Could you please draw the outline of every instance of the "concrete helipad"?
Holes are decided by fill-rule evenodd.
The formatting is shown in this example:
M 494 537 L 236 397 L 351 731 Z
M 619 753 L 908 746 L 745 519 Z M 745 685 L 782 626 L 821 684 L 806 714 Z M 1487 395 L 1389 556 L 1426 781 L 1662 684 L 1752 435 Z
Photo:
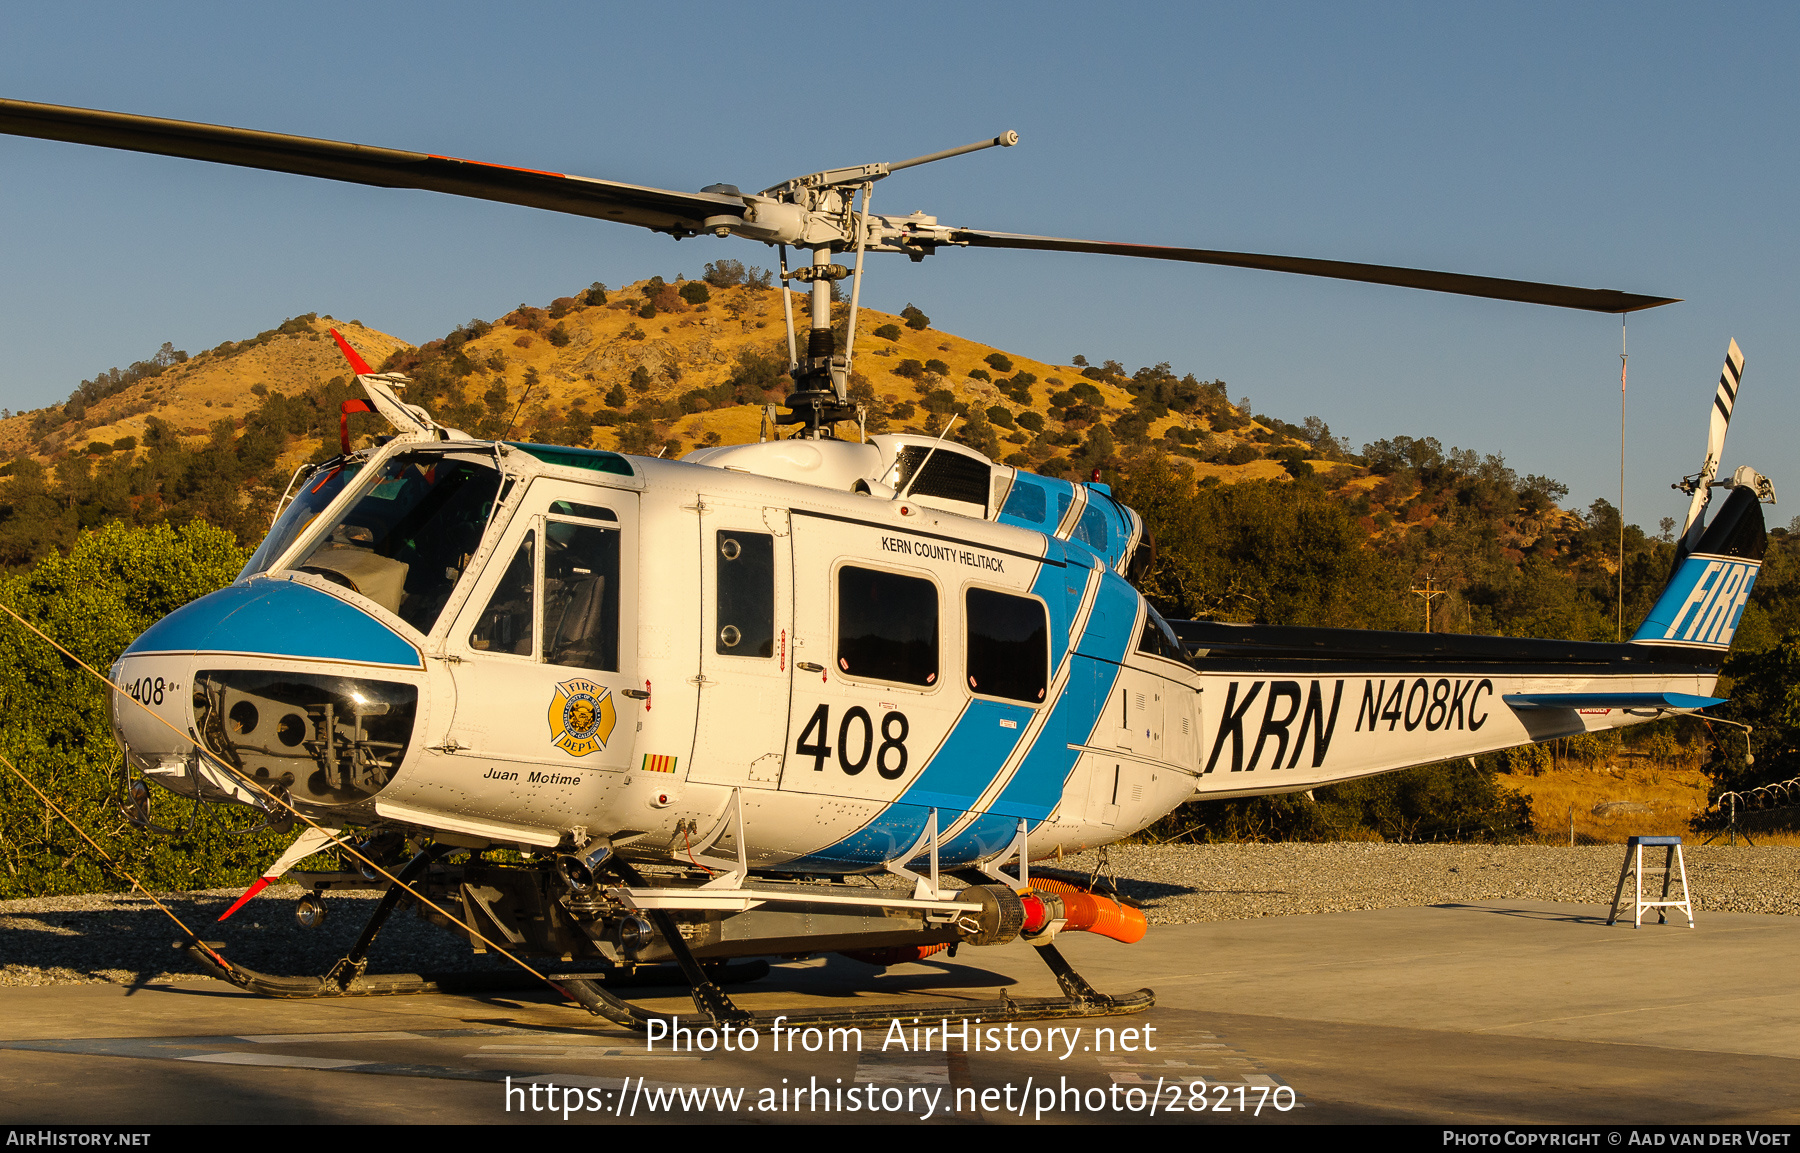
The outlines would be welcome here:
M 0 989 L 0 1123 L 315 1122 L 764 1122 L 996 1123 L 1073 1122 L 1790 1124 L 1800 1120 L 1800 918 L 1702 913 L 1698 930 L 1680 924 L 1606 927 L 1603 907 L 1498 902 L 1158 927 L 1137 947 L 1072 935 L 1062 950 L 1102 991 L 1153 987 L 1158 1007 L 1139 1017 L 1044 1023 L 914 1049 L 910 1010 L 896 1033 L 865 1029 L 859 1053 L 844 1038 L 758 1038 L 756 1051 L 669 1051 L 570 1007 L 547 990 L 472 997 L 431 996 L 302 1002 L 260 1000 L 218 982 Z M 863 997 L 910 1005 L 1056 993 L 1053 979 L 1022 944 L 881 972 L 840 957 L 782 964 L 765 980 L 732 991 L 745 1009 L 828 1006 Z M 646 1004 L 688 1011 L 686 997 L 652 990 Z

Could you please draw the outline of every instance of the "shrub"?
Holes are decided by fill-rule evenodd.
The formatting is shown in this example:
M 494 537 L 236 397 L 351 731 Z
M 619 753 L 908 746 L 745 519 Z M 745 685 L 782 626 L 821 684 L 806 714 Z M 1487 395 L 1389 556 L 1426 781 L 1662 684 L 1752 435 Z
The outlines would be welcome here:
M 985 357 L 985 363 L 1002 374 L 1012 372 L 1014 363 L 1002 353 L 995 353 Z
M 130 452 L 135 450 L 137 446 L 137 438 L 133 436 L 125 436 L 117 439 L 113 442 L 112 447 L 115 451 L 124 452 Z
M 991 374 L 985 370 L 977 368 L 972 370 L 968 373 L 968 377 L 975 380 L 988 381 L 992 380 Z
M 648 391 L 652 383 L 651 375 L 645 366 L 640 364 L 633 371 L 629 379 L 630 387 L 635 391 L 641 393 Z
M 1044 416 L 1034 411 L 1027 411 L 1019 414 L 1016 419 L 1019 425 L 1030 430 L 1035 433 L 1042 433 L 1045 423 Z
M 744 283 L 746 276 L 744 264 L 735 260 L 721 260 L 705 264 L 702 280 L 708 285 L 721 289 L 733 287 Z
M 680 285 L 679 292 L 680 298 L 692 306 L 707 303 L 710 299 L 710 291 L 706 283 L 702 281 L 690 281 Z
M 654 427 L 649 421 L 630 420 L 619 426 L 617 445 L 619 452 L 639 454 L 648 453 L 656 442 Z
M 927 393 L 921 401 L 921 405 L 929 412 L 941 414 L 949 413 L 954 410 L 956 403 L 954 394 L 949 389 L 936 389 Z
M 554 300 L 549 307 L 548 315 L 551 320 L 559 320 L 567 315 L 575 308 L 577 301 L 572 297 L 561 297 Z
M 907 358 L 892 370 L 894 375 L 914 379 L 921 377 L 924 372 L 924 366 L 919 360 Z
M 601 306 L 607 304 L 607 292 L 606 287 L 603 283 L 596 281 L 582 294 L 582 301 L 589 306 Z
M 987 419 L 993 424 L 1005 428 L 1013 428 L 1015 424 L 1015 419 L 1011 411 L 1002 405 L 994 405 L 986 409 Z
M 872 335 L 892 341 L 897 341 L 903 335 L 900 327 L 891 323 L 875 328 Z
M 1078 381 L 1069 391 L 1074 394 L 1077 398 L 1090 404 L 1099 405 L 1103 403 L 1104 397 L 1095 386 L 1085 381 Z
M 636 314 L 640 319 L 653 319 L 657 314 L 657 308 L 654 302 L 647 300 L 638 310 Z
M 1222 459 L 1222 463 L 1235 466 L 1249 463 L 1260 458 L 1259 451 L 1249 444 L 1240 442 L 1227 452 Z
M 616 409 L 624 409 L 628 399 L 621 385 L 615 383 L 605 396 L 603 401 L 609 406 Z
M 89 443 L 85 450 L 88 455 L 97 456 L 104 456 L 109 454 L 114 451 L 112 445 L 108 443 L 96 440 Z
M 950 369 L 946 362 L 940 359 L 933 358 L 925 361 L 924 366 L 925 370 L 943 376 L 948 376 L 950 373 Z
M 571 337 L 565 326 L 559 322 L 547 333 L 547 338 L 551 345 L 558 348 L 565 347 L 571 343 Z
M 930 318 L 914 305 L 910 303 L 903 309 L 901 315 L 909 328 L 921 331 L 929 327 Z

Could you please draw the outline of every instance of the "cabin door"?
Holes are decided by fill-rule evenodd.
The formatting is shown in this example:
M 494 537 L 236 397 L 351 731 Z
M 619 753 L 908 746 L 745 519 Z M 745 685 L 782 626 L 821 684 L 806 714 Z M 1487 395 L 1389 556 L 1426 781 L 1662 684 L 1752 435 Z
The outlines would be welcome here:
M 457 688 L 457 707 L 448 735 L 456 764 L 468 766 L 453 786 L 493 815 L 535 823 L 578 824 L 606 789 L 596 772 L 619 772 L 629 767 L 640 704 L 621 694 L 636 685 L 635 629 L 621 626 L 636 619 L 638 496 L 632 492 L 537 477 L 458 614 L 445 650 Z
M 700 516 L 701 618 L 699 721 L 690 782 L 775 789 L 779 784 L 788 725 L 793 597 L 791 537 L 787 510 L 748 504 L 738 505 L 707 496 Z

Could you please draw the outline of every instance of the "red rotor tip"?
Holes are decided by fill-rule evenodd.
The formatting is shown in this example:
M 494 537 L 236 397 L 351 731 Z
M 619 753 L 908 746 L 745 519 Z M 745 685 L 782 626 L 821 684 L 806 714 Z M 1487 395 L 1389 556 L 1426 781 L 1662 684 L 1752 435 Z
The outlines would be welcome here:
M 333 327 L 331 334 L 355 373 L 359 375 L 370 375 L 373 371 L 370 367 L 357 352 L 337 330 Z

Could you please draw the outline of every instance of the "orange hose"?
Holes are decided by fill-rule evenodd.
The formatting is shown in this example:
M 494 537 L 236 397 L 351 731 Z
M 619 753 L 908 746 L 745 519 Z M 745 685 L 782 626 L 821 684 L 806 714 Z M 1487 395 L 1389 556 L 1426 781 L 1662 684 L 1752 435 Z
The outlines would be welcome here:
M 1136 943 L 1147 934 L 1147 922 L 1142 911 L 1061 881 L 1034 877 L 1031 887 L 1061 896 L 1065 909 L 1065 930 L 1089 931 L 1125 943 Z

